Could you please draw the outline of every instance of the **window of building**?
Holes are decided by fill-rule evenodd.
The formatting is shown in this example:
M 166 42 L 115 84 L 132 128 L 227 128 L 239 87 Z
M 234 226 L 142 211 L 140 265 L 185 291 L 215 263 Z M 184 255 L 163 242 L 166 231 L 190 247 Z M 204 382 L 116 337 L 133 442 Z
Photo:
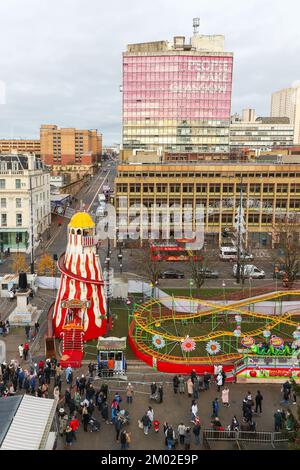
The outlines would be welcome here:
M 15 182 L 15 188 L 17 189 L 21 189 L 21 179 L 16 179 Z
M 259 214 L 249 214 L 248 217 L 248 223 L 251 224 L 258 224 L 259 222 Z
M 0 179 L 0 189 L 5 189 L 6 187 L 6 180 L 4 179 Z
M 16 226 L 22 226 L 22 214 L 18 214 L 17 212 L 16 217 Z
M 1 225 L 2 227 L 6 227 L 7 225 L 7 214 L 1 214 Z
M 16 198 L 16 208 L 21 208 L 22 206 L 22 199 L 20 198 Z
M 1 206 L 2 210 L 4 208 L 6 208 L 6 198 L 1 198 Z

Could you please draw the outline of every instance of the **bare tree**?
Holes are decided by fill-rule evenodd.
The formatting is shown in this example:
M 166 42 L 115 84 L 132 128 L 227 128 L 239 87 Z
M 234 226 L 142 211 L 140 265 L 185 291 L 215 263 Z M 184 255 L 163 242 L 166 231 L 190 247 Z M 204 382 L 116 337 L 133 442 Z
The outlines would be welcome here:
M 164 269 L 164 262 L 158 260 L 151 257 L 151 253 L 149 247 L 144 247 L 139 250 L 139 256 L 137 260 L 137 263 L 142 271 L 145 273 L 145 277 L 149 280 L 153 287 L 153 294 L 156 285 L 157 285 L 161 274 Z
M 204 250 L 198 250 L 190 253 L 189 256 L 189 262 L 191 270 L 191 277 L 195 285 L 197 291 L 197 295 L 199 298 L 201 288 L 204 284 L 206 280 L 206 271 L 212 267 L 210 265 L 212 261 Z
M 279 247 L 281 252 L 276 258 L 276 262 L 284 265 L 285 275 L 284 279 L 287 284 L 290 288 L 295 280 L 296 280 L 298 272 L 300 271 L 300 252 L 299 247 L 300 229 L 300 225 L 299 221 L 294 218 L 285 217 L 285 219 L 277 225 L 278 236 L 279 240 Z

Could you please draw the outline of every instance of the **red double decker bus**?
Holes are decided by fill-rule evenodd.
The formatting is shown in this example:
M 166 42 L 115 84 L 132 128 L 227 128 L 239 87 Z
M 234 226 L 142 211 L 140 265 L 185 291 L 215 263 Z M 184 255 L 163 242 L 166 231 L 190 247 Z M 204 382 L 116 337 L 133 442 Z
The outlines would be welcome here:
M 150 253 L 151 261 L 170 261 L 174 262 L 179 261 L 189 261 L 192 256 L 195 261 L 203 258 L 196 255 L 194 255 L 192 250 L 186 250 L 186 243 L 190 243 L 194 240 L 175 240 L 174 242 L 170 241 L 155 241 L 150 243 Z

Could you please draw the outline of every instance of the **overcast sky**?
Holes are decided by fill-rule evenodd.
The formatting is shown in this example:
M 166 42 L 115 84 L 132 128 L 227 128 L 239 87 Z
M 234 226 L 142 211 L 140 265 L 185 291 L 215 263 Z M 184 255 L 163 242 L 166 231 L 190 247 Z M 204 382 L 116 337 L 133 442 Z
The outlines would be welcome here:
M 52 123 L 63 127 L 96 128 L 102 131 L 105 145 L 121 141 L 121 94 L 118 89 L 121 82 L 121 54 L 128 43 L 170 39 L 175 35 L 192 36 L 192 17 L 201 17 L 200 32 L 204 34 L 225 34 L 226 50 L 235 52 L 232 113 L 247 107 L 254 107 L 259 115 L 268 115 L 270 111 L 270 93 L 300 80 L 300 35 L 299 31 L 300 3 L 296 0 L 167 0 L 0 0 L 0 80 L 6 84 L 6 104 L 0 104 L 0 137 L 38 137 L 40 124 Z

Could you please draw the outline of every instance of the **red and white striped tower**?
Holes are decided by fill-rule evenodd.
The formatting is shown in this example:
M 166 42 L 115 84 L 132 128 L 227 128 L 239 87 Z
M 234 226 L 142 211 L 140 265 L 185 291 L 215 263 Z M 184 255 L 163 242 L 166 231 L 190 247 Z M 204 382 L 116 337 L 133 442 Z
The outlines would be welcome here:
M 62 274 L 59 289 L 54 308 L 53 319 L 53 329 L 55 337 L 60 337 L 63 332 L 72 328 L 80 328 L 83 333 L 83 340 L 90 340 L 106 334 L 106 299 L 102 272 L 98 255 L 96 253 L 95 224 L 90 216 L 84 212 L 79 212 L 73 216 L 68 226 L 68 242 L 66 251 L 60 258 L 58 262 L 58 266 Z

